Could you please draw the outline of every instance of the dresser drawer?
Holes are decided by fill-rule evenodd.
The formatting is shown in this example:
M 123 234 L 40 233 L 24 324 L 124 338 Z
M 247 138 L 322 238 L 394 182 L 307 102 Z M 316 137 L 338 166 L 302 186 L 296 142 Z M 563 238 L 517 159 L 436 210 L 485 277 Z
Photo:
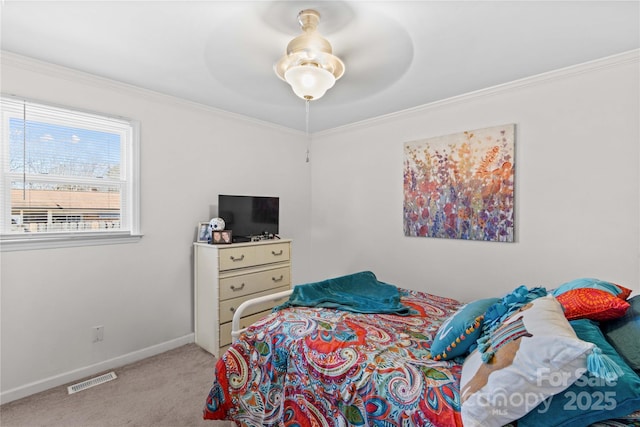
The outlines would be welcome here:
M 290 247 L 289 243 L 279 243 L 275 244 L 270 244 L 262 246 L 256 246 L 256 259 L 259 264 L 266 264 L 280 262 L 286 262 L 290 260 Z
M 219 346 L 222 347 L 232 343 L 231 337 L 232 327 L 232 322 L 228 322 L 220 325 L 220 333 Z M 271 314 L 270 310 L 266 311 L 242 318 L 240 324 L 240 328 L 245 328 Z
M 220 279 L 220 301 L 248 295 L 258 292 L 272 290 L 279 287 L 286 286 L 290 286 L 290 266 L 283 267 L 252 273 L 233 276 Z
M 220 248 L 220 257 L 219 262 L 221 271 L 231 270 L 280 262 L 286 262 L 290 260 L 290 247 L 289 243 L 284 242 L 282 243 L 269 244 L 250 246 L 243 246 L 224 248 Z
M 253 266 L 259 264 L 256 254 L 256 248 L 252 246 L 242 246 L 240 247 L 221 248 L 219 251 L 219 262 L 221 271 L 236 269 Z
M 229 299 L 220 302 L 220 313 L 219 318 L 220 323 L 223 323 L 231 321 L 236 310 L 244 301 L 278 292 L 289 290 L 290 286 L 283 286 L 283 287 L 261 292 L 241 297 Z M 274 301 L 274 300 L 264 302 L 253 306 L 245 310 L 242 315 L 246 316 L 260 312 L 271 309 L 275 306 L 282 304 L 288 300 L 288 296 Z

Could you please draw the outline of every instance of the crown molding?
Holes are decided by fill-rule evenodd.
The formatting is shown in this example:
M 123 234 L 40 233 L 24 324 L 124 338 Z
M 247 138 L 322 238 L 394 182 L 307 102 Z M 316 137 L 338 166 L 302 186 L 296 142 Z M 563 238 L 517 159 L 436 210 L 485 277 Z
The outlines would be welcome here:
M 587 73 L 615 67 L 623 66 L 631 63 L 640 64 L 640 48 L 626 52 L 547 72 L 455 96 L 380 116 L 310 134 L 311 137 L 320 137 L 359 129 L 367 126 L 378 125 L 387 121 L 440 108 L 444 106 L 467 102 L 473 99 L 497 95 L 513 90 L 547 83 L 551 81 L 564 79 Z M 129 84 L 28 57 L 11 52 L 0 50 L 0 63 L 30 71 L 43 73 L 67 80 L 106 87 L 129 95 L 132 93 L 155 102 L 159 101 L 188 108 L 192 108 L 212 113 L 225 118 L 265 128 L 300 136 L 305 136 L 304 132 L 239 114 L 143 88 Z
M 640 48 L 626 52 L 547 72 L 478 90 L 402 110 L 319 132 L 313 134 L 314 137 L 326 136 L 380 124 L 392 120 L 426 112 L 446 106 L 467 102 L 474 99 L 493 96 L 517 89 L 543 84 L 601 70 L 632 64 L 640 65 Z
M 18 54 L 4 50 L 0 50 L 0 64 L 6 65 L 28 71 L 45 74 L 69 81 L 83 83 L 89 85 L 103 87 L 127 95 L 135 94 L 135 95 L 153 102 L 162 102 L 173 105 L 195 109 L 215 114 L 224 118 L 252 125 L 297 135 L 305 135 L 301 131 L 254 118 L 220 109 L 196 102 L 111 79 Z M 2 92 L 20 97 L 20 94 Z

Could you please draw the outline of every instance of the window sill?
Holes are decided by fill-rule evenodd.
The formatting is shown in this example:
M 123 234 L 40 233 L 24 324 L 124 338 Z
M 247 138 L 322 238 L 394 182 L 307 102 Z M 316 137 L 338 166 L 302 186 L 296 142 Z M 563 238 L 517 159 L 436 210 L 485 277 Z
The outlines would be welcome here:
M 137 243 L 143 236 L 142 234 L 116 233 L 111 234 L 68 235 L 46 236 L 35 236 L 16 238 L 11 238 L 5 235 L 0 241 L 0 252 L 32 250 L 87 246 L 91 246 L 132 243 Z

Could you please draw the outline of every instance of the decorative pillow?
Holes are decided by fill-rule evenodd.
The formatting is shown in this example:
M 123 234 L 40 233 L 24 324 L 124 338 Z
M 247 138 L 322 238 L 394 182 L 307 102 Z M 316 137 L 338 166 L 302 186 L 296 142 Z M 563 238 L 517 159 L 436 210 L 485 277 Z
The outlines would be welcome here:
M 474 350 L 463 363 L 461 382 L 462 421 L 465 427 L 484 426 L 502 426 L 523 416 L 534 408 L 547 397 L 559 393 L 570 385 L 587 370 L 587 356 L 595 346 L 578 338 L 565 317 L 561 306 L 551 294 L 533 300 L 511 314 L 490 336 L 492 359 L 483 364 L 481 352 Z
M 592 278 L 583 278 L 579 279 L 576 279 L 561 285 L 551 293 L 556 297 L 568 291 L 575 289 L 586 288 L 599 289 L 611 293 L 612 295 L 625 300 L 630 296 L 632 290 L 611 282 L 608 282 Z
M 502 297 L 499 301 L 488 308 L 485 314 L 483 329 L 481 340 L 487 337 L 487 333 L 499 326 L 503 322 L 515 311 L 519 310 L 521 307 L 535 299 L 549 294 L 546 289 L 542 287 L 527 288 L 526 286 L 522 285 Z
M 640 377 L 628 366 L 624 362 L 615 350 L 606 340 L 596 323 L 587 319 L 583 319 L 570 322 L 578 337 L 583 340 L 593 343 L 620 368 L 623 373 L 617 380 L 609 382 L 586 373 L 564 391 L 543 401 L 539 406 L 518 421 L 518 427 L 534 427 L 550 425 L 566 427 L 582 427 L 599 421 L 626 416 L 640 407 Z
M 608 292 L 599 289 L 589 288 L 579 288 L 568 291 L 557 296 L 557 300 L 561 303 L 565 310 L 565 315 L 567 319 L 572 320 L 584 318 L 601 321 L 615 319 L 623 316 L 629 307 L 629 303 L 619 298 L 612 295 Z
M 465 354 L 475 343 L 481 333 L 481 328 L 485 312 L 490 306 L 499 301 L 499 298 L 488 298 L 471 302 L 463 306 L 455 313 L 445 320 L 445 321 L 440 327 L 431 345 L 430 351 L 431 355 L 434 360 L 448 360 Z
M 624 300 L 627 300 L 633 291 L 630 289 L 622 286 L 618 284 L 613 284 L 616 286 L 621 289 L 621 293 L 616 296 Z
M 623 358 L 633 370 L 640 371 L 640 294 L 628 300 L 630 307 L 622 317 L 618 319 L 601 323 L 600 326 L 607 340 Z

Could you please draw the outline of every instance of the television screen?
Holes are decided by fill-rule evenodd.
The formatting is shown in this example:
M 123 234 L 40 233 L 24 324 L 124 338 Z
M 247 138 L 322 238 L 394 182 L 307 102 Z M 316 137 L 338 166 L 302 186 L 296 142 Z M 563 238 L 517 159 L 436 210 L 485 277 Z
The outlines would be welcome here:
M 222 218 L 225 222 L 225 229 L 232 230 L 234 240 L 267 234 L 277 235 L 279 231 L 279 197 L 265 197 L 234 195 L 219 195 L 218 200 L 218 216 Z

